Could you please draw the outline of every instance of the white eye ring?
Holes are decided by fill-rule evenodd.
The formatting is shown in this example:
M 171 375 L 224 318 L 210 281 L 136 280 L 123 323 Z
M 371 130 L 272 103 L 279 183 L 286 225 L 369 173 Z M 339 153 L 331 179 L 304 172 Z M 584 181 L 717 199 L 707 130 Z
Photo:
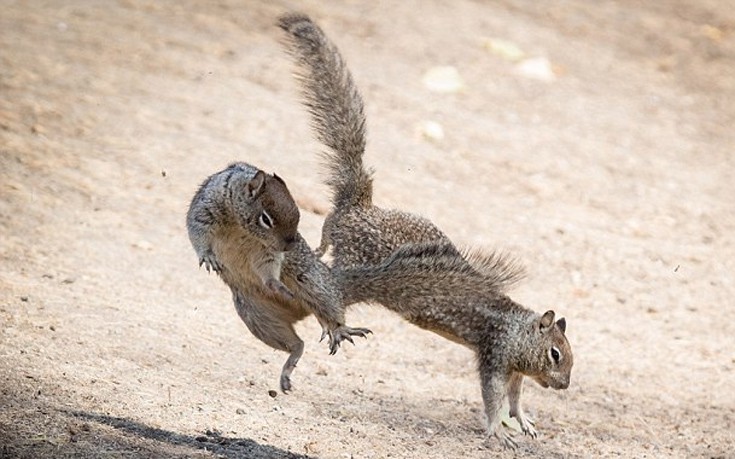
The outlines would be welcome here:
M 557 347 L 553 346 L 552 346 L 549 351 L 549 355 L 552 361 L 557 364 L 561 361 L 561 353 Z
M 267 229 L 271 229 L 273 226 L 273 222 L 271 218 L 266 211 L 263 211 L 260 215 L 259 219 L 259 223 L 263 228 Z

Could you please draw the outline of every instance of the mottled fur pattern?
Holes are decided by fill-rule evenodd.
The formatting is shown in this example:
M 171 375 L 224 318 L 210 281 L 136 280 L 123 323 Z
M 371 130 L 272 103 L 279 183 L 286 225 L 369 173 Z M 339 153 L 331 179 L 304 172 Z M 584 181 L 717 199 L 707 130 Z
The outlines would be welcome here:
M 366 125 L 362 99 L 350 73 L 338 50 L 315 23 L 306 16 L 299 14 L 288 14 L 280 17 L 279 24 L 286 33 L 285 46 L 298 65 L 296 75 L 302 86 L 303 101 L 311 115 L 312 125 L 318 138 L 328 149 L 323 155 L 328 172 L 327 184 L 333 189 L 332 199 L 334 210 L 325 220 L 318 255 L 322 255 L 332 246 L 335 266 L 357 266 L 370 262 L 379 262 L 404 243 L 440 240 L 450 242 L 442 231 L 427 219 L 397 210 L 386 210 L 373 206 L 372 172 L 364 166 L 363 159 L 366 143 Z
M 511 415 L 517 419 L 525 434 L 537 436 L 532 422 L 524 414 L 520 400 L 523 376 L 529 377 L 544 387 L 567 389 L 574 357 L 565 335 L 566 321 L 562 318 L 555 322 L 553 310 L 540 315 L 511 300 L 503 291 L 522 277 L 522 270 L 511 260 L 498 254 L 486 255 L 476 252 L 464 256 L 451 245 L 436 243 L 405 244 L 380 264 L 346 268 L 333 268 L 333 274 L 345 294 L 345 302 L 362 301 L 379 303 L 396 312 L 411 323 L 465 346 L 476 352 L 489 431 L 510 447 L 518 446 L 512 437 L 499 428 L 500 411 L 504 398 L 508 397 Z
M 326 217 L 322 232 L 322 240 L 316 255 L 321 257 L 332 247 L 333 267 L 355 267 L 378 263 L 386 258 L 396 249 L 406 243 L 439 242 L 451 245 L 451 241 L 442 231 L 427 219 L 409 213 L 391 209 L 384 209 L 372 206 L 335 207 L 333 212 Z
M 280 377 L 280 387 L 284 392 L 291 389 L 290 376 L 303 352 L 304 344 L 294 331 L 293 324 L 313 313 L 323 328 L 323 336 L 329 336 L 330 352 L 334 354 L 343 340 L 352 341 L 351 335 L 365 336 L 367 329 L 347 327 L 344 322 L 344 303 L 328 267 L 318 260 L 298 231 L 299 211 L 283 180 L 246 163 L 236 163 L 206 179 L 192 200 L 187 216 L 187 227 L 190 239 L 202 265 L 218 273 L 231 290 L 238 315 L 256 337 L 269 346 L 290 353 Z
M 323 156 L 329 173 L 327 183 L 332 189 L 333 208 L 324 224 L 321 244 L 317 253 L 321 257 L 331 246 L 333 261 L 332 269 L 347 303 L 362 301 L 376 302 L 400 314 L 411 323 L 469 347 L 477 352 L 488 430 L 507 446 L 515 447 L 516 443 L 499 425 L 499 411 L 505 397 L 509 398 L 511 415 L 518 419 L 524 433 L 537 436 L 533 424 L 524 414 L 520 404 L 523 376 L 528 376 L 546 387 L 561 389 L 568 387 L 572 361 L 571 349 L 565 335 L 566 320 L 554 321 L 554 311 L 539 315 L 514 302 L 503 293 L 506 287 L 521 277 L 521 271 L 507 258 L 475 252 L 460 252 L 442 231 L 427 219 L 403 211 L 382 209 L 373 204 L 372 173 L 363 163 L 366 141 L 366 124 L 362 99 L 350 73 L 337 48 L 311 19 L 302 14 L 287 14 L 280 19 L 279 26 L 287 32 L 286 47 L 299 66 L 297 74 L 316 135 L 329 148 Z
M 378 264 L 365 264 L 353 267 L 334 267 L 333 271 L 344 286 L 345 302 L 377 301 L 374 295 L 380 295 L 384 302 L 392 299 L 396 302 L 403 298 L 412 298 L 426 295 L 431 292 L 435 295 L 446 294 L 458 299 L 462 296 L 481 296 L 489 292 L 502 293 L 524 277 L 524 269 L 516 261 L 506 255 L 498 253 L 487 254 L 478 250 L 458 250 L 452 243 L 438 242 L 404 244 Z M 379 284 L 385 284 L 395 290 L 394 286 L 401 286 L 400 291 L 388 292 L 375 288 Z M 426 287 L 431 286 L 430 291 Z

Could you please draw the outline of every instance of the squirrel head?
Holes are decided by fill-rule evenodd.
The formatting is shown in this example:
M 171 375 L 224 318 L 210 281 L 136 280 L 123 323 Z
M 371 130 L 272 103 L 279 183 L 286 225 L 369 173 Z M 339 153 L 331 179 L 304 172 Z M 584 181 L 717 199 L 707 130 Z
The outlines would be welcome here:
M 543 387 L 551 387 L 555 389 L 565 389 L 569 386 L 571 371 L 573 364 L 573 357 L 571 347 L 565 335 L 566 327 L 566 321 L 563 317 L 555 321 L 555 311 L 549 310 L 533 321 L 531 333 L 537 337 L 534 351 L 536 355 L 529 359 L 532 363 L 530 371 L 523 372 Z
M 232 184 L 237 188 L 232 190 L 233 204 L 241 225 L 246 228 L 266 246 L 278 252 L 287 251 L 295 247 L 297 241 L 300 212 L 284 181 L 275 174 L 269 175 L 259 169 L 254 177 Z

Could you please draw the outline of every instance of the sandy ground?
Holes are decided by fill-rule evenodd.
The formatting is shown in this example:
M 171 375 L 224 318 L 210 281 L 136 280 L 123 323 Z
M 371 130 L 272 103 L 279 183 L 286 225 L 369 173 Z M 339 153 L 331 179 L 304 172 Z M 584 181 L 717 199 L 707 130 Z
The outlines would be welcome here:
M 120 457 L 329 458 L 642 457 L 733 457 L 735 422 L 735 9 L 727 1 L 593 2 L 458 1 L 330 2 L 183 1 L 55 2 L 1 0 L 0 11 L 0 458 Z M 294 376 L 295 392 L 272 397 L 285 356 L 258 342 L 237 318 L 226 286 L 199 268 L 185 232 L 184 214 L 198 183 L 233 160 L 246 160 L 284 177 L 302 209 L 302 233 L 316 246 L 328 199 L 306 115 L 298 102 L 291 64 L 279 46 L 275 17 L 295 7 L 313 16 L 340 46 L 366 99 L 370 134 L 367 162 L 376 168 L 376 203 L 421 213 L 436 222 L 459 244 L 507 250 L 525 262 L 530 276 L 511 296 L 536 311 L 552 308 L 566 317 L 576 360 L 570 389 L 556 393 L 527 382 L 525 403 L 542 435 L 539 439 L 522 438 L 516 454 L 485 438 L 475 362 L 470 351 L 408 324 L 378 306 L 355 306 L 348 315 L 349 324 L 371 327 L 376 334 L 330 357 L 313 318 L 298 325 L 308 348 Z M 435 66 L 454 66 L 464 84 L 458 92 L 429 91 L 422 77 Z M 427 135 L 426 122 L 441 124 L 445 136 Z

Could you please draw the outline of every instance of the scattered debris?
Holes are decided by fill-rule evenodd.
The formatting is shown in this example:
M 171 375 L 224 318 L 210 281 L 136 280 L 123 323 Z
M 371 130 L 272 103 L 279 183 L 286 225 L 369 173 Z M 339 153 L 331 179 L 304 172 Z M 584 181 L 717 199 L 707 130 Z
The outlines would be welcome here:
M 438 142 L 444 139 L 445 135 L 444 130 L 442 125 L 437 122 L 433 121 L 425 121 L 420 125 L 419 130 L 421 136 L 430 141 Z
M 517 65 L 516 69 L 519 74 L 523 76 L 545 82 L 551 82 L 556 79 L 556 75 L 549 60 L 544 57 L 536 57 L 534 58 L 529 58 L 522 61 Z
M 137 248 L 144 250 L 149 251 L 150 251 L 154 248 L 153 244 L 145 240 L 141 240 L 137 242 L 132 245 Z
M 318 443 L 315 441 L 310 441 L 304 445 L 304 449 L 307 455 L 308 454 L 318 454 L 319 452 Z
M 455 93 L 460 91 L 464 88 L 464 84 L 460 75 L 456 68 L 452 66 L 438 66 L 430 69 L 423 76 L 422 80 L 426 88 L 433 92 L 444 93 Z
M 504 59 L 511 61 L 518 61 L 524 58 L 526 55 L 524 51 L 514 43 L 503 39 L 495 38 L 489 38 L 484 40 L 483 44 L 485 48 L 494 54 Z

